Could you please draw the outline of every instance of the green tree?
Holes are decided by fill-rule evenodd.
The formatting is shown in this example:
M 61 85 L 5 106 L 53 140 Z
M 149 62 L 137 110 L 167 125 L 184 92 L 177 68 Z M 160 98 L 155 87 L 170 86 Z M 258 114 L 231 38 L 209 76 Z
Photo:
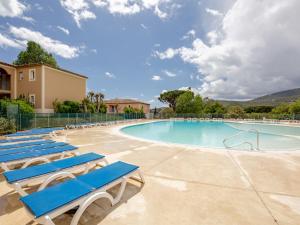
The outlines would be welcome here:
M 244 115 L 245 113 L 244 109 L 240 106 L 230 106 L 227 111 L 227 113 L 228 113 L 230 117 L 232 117 L 236 118 Z
M 274 107 L 272 106 L 266 106 L 260 105 L 262 106 L 250 106 L 246 107 L 244 111 L 247 113 L 270 113 Z
M 195 96 L 193 92 L 189 91 L 187 91 L 179 96 L 176 101 L 176 113 L 193 113 L 198 114 L 202 112 L 203 106 L 202 98 L 199 95 Z
M 52 55 L 53 54 L 49 53 L 45 50 L 37 43 L 32 41 L 28 41 L 27 43 L 27 47 L 25 51 L 21 51 L 18 55 L 17 59 L 13 62 L 13 64 L 18 65 L 30 64 L 39 63 L 47 64 L 52 66 L 56 68 L 59 68 L 55 59 Z
M 181 95 L 185 93 L 187 91 L 181 90 L 171 90 L 173 91 L 168 91 L 160 94 L 159 98 L 157 99 L 163 103 L 165 103 L 169 104 L 169 107 L 173 109 L 174 112 L 176 109 L 176 99 Z
M 290 104 L 289 108 L 289 112 L 293 114 L 300 114 L 300 99 L 295 102 L 291 104 Z
M 289 105 L 285 103 L 283 104 L 281 104 L 274 108 L 273 109 L 271 113 L 276 114 L 288 114 L 289 112 Z
M 218 101 L 208 100 L 205 105 L 204 109 L 204 113 L 211 114 L 224 114 L 226 111 L 225 107 L 220 103 Z

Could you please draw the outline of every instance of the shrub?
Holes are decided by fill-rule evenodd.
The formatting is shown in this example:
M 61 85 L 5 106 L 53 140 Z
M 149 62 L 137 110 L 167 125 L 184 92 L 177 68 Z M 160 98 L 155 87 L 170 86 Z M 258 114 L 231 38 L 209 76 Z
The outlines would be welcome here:
M 270 113 L 274 107 L 272 106 L 248 106 L 250 107 L 246 107 L 245 110 L 246 113 Z
M 65 101 L 61 103 L 56 99 L 53 103 L 54 111 L 57 113 L 76 113 L 80 112 L 80 103 L 75 101 Z
M 18 112 L 22 114 L 26 114 L 33 113 L 34 111 L 34 109 L 31 104 L 26 101 L 27 100 L 19 99 L 14 100 L 8 99 L 1 99 L 0 102 L 0 114 L 2 115 L 6 115 L 7 113 L 7 109 L 9 105 L 17 105 L 18 107 Z
M 16 130 L 15 121 L 13 120 L 7 119 L 3 117 L 0 117 L 0 135 L 2 135 L 16 132 Z
M 164 118 L 170 118 L 175 116 L 175 113 L 172 108 L 165 108 L 161 110 L 160 113 L 163 119 Z

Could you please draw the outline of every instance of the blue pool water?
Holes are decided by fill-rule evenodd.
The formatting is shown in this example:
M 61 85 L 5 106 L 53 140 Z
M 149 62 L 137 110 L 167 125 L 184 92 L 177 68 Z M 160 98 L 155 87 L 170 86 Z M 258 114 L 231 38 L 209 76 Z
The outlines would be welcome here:
M 255 129 L 259 131 L 259 144 L 261 150 L 280 150 L 284 151 L 289 150 L 296 150 L 300 149 L 300 127 L 295 127 L 257 123 L 240 123 L 212 121 L 162 121 L 136 125 L 126 127 L 121 130 L 125 134 L 144 139 L 169 143 L 184 144 L 204 147 L 217 148 L 225 148 L 223 142 L 224 139 L 232 136 L 242 131 L 246 131 L 250 129 Z M 256 146 L 256 132 L 243 132 L 235 137 L 229 139 L 225 142 L 229 146 L 237 146 L 232 149 L 250 149 L 250 145 L 243 142 L 247 142 L 252 143 L 255 148 Z

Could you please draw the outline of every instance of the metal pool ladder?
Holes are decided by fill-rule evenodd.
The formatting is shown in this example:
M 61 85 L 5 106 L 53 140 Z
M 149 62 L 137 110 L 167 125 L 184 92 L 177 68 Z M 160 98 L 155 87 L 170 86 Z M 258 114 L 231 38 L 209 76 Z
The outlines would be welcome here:
M 250 146 L 251 150 L 255 150 L 259 151 L 260 149 L 260 134 L 258 130 L 254 129 L 248 129 L 250 130 L 241 131 L 234 135 L 224 139 L 223 142 L 224 146 L 229 149 L 245 144 L 248 144 Z M 230 146 L 226 144 L 227 141 L 244 133 L 248 133 L 251 132 L 256 133 L 256 147 L 254 147 L 253 143 L 252 143 L 248 141 L 247 141 L 237 144 Z

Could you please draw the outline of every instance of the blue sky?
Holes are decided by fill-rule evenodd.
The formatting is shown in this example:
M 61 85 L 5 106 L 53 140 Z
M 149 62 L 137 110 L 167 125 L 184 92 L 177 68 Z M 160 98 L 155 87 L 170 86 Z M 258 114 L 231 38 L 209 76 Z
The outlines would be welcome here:
M 208 97 L 220 99 L 248 99 L 277 90 L 297 87 L 299 83 L 299 70 L 293 62 L 293 58 L 299 56 L 299 46 L 289 52 L 288 60 L 274 68 L 272 64 L 278 62 L 276 56 L 283 55 L 287 47 L 285 41 L 299 41 L 290 39 L 298 35 L 298 30 L 292 29 L 292 21 L 299 18 L 291 12 L 300 8 L 298 2 L 293 0 L 287 0 L 285 5 L 277 1 L 268 0 L 263 2 L 256 0 L 250 3 L 244 0 L 181 0 L 145 0 L 139 1 L 117 0 L 62 0 L 44 1 L 0 0 L 0 61 L 12 62 L 24 47 L 27 40 L 35 40 L 55 56 L 61 67 L 89 76 L 88 90 L 101 91 L 108 98 L 136 98 L 149 102 L 154 106 L 160 105 L 156 99 L 162 91 L 186 87 L 192 87 L 194 91 Z M 284 19 L 287 24 L 285 29 L 290 32 L 290 38 L 280 35 L 281 30 L 277 29 L 278 18 Z M 273 7 L 277 9 L 269 18 L 260 18 Z M 271 33 L 279 35 L 276 40 L 270 36 Z M 293 18 L 285 17 L 288 10 Z M 272 57 L 268 53 L 269 49 L 273 49 Z M 258 22 L 253 22 L 252 17 L 258 18 Z M 264 28 L 271 24 L 269 31 Z M 286 70 L 288 65 L 290 69 L 287 74 Z

